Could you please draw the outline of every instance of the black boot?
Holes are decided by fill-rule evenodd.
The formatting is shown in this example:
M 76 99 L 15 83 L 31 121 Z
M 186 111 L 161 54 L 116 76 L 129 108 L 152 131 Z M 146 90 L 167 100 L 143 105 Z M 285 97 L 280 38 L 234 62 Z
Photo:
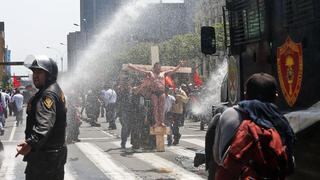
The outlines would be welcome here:
M 175 145 L 179 144 L 179 141 L 181 137 L 181 134 L 179 134 L 175 136 L 174 139 L 173 143 L 171 144 Z

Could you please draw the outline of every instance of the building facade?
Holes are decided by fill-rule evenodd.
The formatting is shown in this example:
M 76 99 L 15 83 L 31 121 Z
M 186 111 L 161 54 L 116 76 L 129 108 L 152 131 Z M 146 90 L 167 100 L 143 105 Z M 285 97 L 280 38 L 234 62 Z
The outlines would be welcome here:
M 102 28 L 106 26 L 111 21 L 113 16 L 121 5 L 122 0 L 80 0 L 80 27 L 81 31 L 86 33 L 88 43 L 92 39 L 95 34 L 98 34 L 101 29 Z
M 142 42 L 160 42 L 171 38 L 176 35 L 196 32 L 195 31 L 194 19 L 197 1 L 191 0 L 183 0 L 171 1 L 167 4 L 165 0 L 159 0 L 159 2 L 153 1 L 155 2 L 149 4 L 147 10 L 140 15 L 140 17 L 135 24 L 131 26 L 128 34 L 127 41 Z M 80 32 L 69 33 L 68 38 L 68 69 L 72 69 L 72 66 L 76 66 L 77 54 L 85 48 L 85 46 L 91 43 L 95 39 L 96 35 L 110 24 L 117 11 L 121 8 L 122 5 L 126 4 L 129 0 L 80 0 Z
M 77 32 L 70 32 L 67 36 L 67 52 L 68 60 L 67 67 L 68 71 L 71 71 L 76 66 L 77 62 L 80 57 L 81 54 L 85 48 L 85 45 L 86 37 L 85 33 L 80 31 L 75 31 Z
M 5 26 L 4 22 L 0 22 L 0 62 L 4 62 L 5 56 L 5 33 L 4 29 L 5 31 Z M 0 66 L 0 78 L 1 80 L 5 79 L 3 78 L 5 73 L 4 73 L 5 71 L 4 66 Z M 3 84 L 2 82 L 1 85 Z
M 147 10 L 142 14 L 137 23 L 132 29 L 132 35 L 136 41 L 143 41 L 160 42 L 171 38 L 176 35 L 184 34 L 188 33 L 192 33 L 195 31 L 193 17 L 194 19 L 195 10 L 194 5 L 195 1 L 188 0 L 182 3 L 156 3 L 150 4 Z
M 226 0 L 200 0 L 196 16 L 197 21 L 198 25 L 203 26 L 212 26 L 218 23 L 223 23 L 223 8 L 225 5 Z
M 188 33 L 190 32 L 194 32 L 194 24 L 193 20 L 194 18 L 196 1 L 192 0 L 187 0 L 183 1 L 179 0 L 168 3 L 164 0 L 159 0 L 158 4 L 156 0 L 149 4 L 148 10 L 143 13 L 136 24 L 132 27 L 131 34 L 136 40 L 143 41 L 160 41 L 168 39 L 175 35 Z M 81 30 L 87 33 L 88 42 L 93 38 L 95 34 L 97 34 L 111 22 L 114 16 L 121 6 L 129 1 L 127 0 L 81 0 L 80 5 L 80 18 Z

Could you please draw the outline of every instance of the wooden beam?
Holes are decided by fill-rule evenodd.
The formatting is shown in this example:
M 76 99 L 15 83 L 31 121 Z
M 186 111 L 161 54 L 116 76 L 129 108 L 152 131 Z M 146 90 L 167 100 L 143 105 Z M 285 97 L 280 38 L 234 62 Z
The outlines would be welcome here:
M 136 64 L 132 64 L 132 65 L 137 67 L 148 71 L 152 71 L 153 66 L 151 65 Z M 175 73 L 185 73 L 190 74 L 192 71 L 191 67 L 180 67 L 178 71 Z M 161 71 L 165 71 L 168 70 L 173 69 L 176 67 L 172 66 L 161 66 Z M 128 68 L 128 64 L 123 64 L 122 66 L 122 70 L 131 70 Z

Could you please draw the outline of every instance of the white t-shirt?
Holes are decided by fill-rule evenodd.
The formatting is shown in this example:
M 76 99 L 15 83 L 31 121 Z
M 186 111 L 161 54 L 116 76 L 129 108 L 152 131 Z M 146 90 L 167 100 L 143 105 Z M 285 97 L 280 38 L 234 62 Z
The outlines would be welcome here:
M 4 108 L 8 107 L 7 106 L 7 100 L 10 100 L 10 95 L 4 92 L 1 92 L 1 101 L 3 104 Z
M 101 90 L 100 95 L 101 100 L 102 100 L 105 105 L 108 103 L 106 96 L 106 90 L 102 89 L 104 90 Z
M 112 89 L 108 89 L 105 93 L 105 99 L 106 105 L 110 103 L 116 103 L 117 97 L 117 96 L 116 92 Z
M 167 95 L 165 99 L 165 104 L 164 108 L 165 106 L 164 112 L 166 113 L 170 111 L 172 107 L 172 106 L 175 102 L 176 101 L 175 97 L 171 95 Z
M 17 106 L 17 111 L 21 111 L 23 107 L 23 95 L 21 94 L 16 94 L 12 97 L 12 101 L 15 102 L 16 108 Z

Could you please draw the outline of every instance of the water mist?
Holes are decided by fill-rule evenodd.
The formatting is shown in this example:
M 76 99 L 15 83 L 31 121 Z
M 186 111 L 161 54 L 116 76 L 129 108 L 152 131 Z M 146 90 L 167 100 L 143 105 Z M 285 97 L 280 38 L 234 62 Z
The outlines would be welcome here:
M 128 33 L 142 13 L 147 9 L 148 5 L 145 0 L 132 0 L 126 4 L 119 8 L 119 9 L 111 21 L 99 34 L 95 36 L 96 38 L 86 46 L 88 48 L 84 50 L 78 58 L 76 64 L 73 71 L 59 80 L 60 85 L 66 93 L 75 88 L 93 89 L 102 86 L 104 81 L 108 77 L 104 77 L 107 71 L 115 68 L 114 53 L 121 50 L 121 46 L 125 40 Z
M 209 79 L 204 86 L 201 91 L 199 99 L 199 103 L 193 105 L 192 108 L 192 113 L 198 115 L 206 115 L 210 113 L 212 105 L 216 105 L 220 103 L 221 86 L 223 79 L 226 74 L 227 70 L 227 61 L 225 57 L 221 63 L 220 61 L 216 68 L 211 74 Z

